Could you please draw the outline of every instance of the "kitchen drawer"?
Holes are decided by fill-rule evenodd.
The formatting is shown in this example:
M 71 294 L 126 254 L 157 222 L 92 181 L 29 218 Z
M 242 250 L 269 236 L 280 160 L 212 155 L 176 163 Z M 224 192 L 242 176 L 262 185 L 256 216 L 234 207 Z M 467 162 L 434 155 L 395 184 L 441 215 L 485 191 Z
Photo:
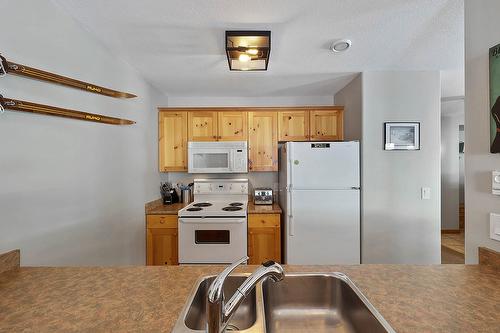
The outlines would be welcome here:
M 268 227 L 279 227 L 280 225 L 280 214 L 249 214 L 248 221 L 248 226 L 249 228 L 253 227 L 255 228 Z
M 147 228 L 177 228 L 178 226 L 178 219 L 177 215 L 147 215 Z

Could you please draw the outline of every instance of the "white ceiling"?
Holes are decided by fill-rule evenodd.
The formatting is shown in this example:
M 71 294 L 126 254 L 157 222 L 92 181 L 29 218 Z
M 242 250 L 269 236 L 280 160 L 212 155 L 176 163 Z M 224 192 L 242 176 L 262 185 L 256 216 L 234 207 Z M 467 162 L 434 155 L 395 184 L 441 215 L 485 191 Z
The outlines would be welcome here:
M 463 0 L 255 0 L 251 1 L 233 0 L 106 0 L 51 0 L 71 15 L 106 45 L 112 52 L 130 63 L 152 84 L 169 96 L 315 96 L 332 95 L 348 83 L 357 72 L 375 70 L 441 70 L 447 73 L 464 72 L 464 27 Z M 272 30 L 272 45 L 268 72 L 229 72 L 224 49 L 224 30 Z M 353 43 L 352 49 L 342 54 L 334 54 L 328 50 L 332 41 L 339 38 L 350 38 Z M 461 84 L 456 88 L 456 75 L 443 75 L 443 94 L 460 95 Z

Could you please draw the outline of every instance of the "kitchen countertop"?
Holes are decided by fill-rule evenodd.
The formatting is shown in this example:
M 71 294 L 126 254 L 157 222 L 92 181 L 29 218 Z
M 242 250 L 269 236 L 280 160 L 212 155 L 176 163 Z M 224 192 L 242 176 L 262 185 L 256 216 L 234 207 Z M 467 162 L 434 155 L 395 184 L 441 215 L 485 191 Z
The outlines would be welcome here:
M 77 332 L 170 332 L 173 327 L 196 280 L 203 276 L 220 272 L 224 266 L 138 266 L 134 267 L 77 267 L 43 268 L 22 267 L 0 274 L 0 332 L 53 332 L 58 331 Z M 491 266 L 479 265 L 447 265 L 425 266 L 403 265 L 357 265 L 353 266 L 285 266 L 286 272 L 326 272 L 339 271 L 348 275 L 397 332 L 498 332 L 500 319 L 500 270 Z M 239 267 L 238 272 L 252 272 L 256 266 Z
M 146 204 L 145 209 L 145 215 L 177 215 L 178 211 L 188 205 L 182 203 L 178 203 L 169 205 L 164 205 L 161 199 L 157 199 Z M 249 200 L 248 205 L 248 214 L 281 214 L 282 211 L 279 204 L 275 203 L 272 205 L 254 205 L 252 200 Z
M 249 201 L 247 210 L 248 214 L 279 214 L 283 213 L 278 203 L 274 203 L 271 205 L 256 205 L 253 203 L 253 199 Z
M 176 203 L 168 205 L 164 205 L 161 198 L 150 202 L 145 205 L 145 214 L 148 215 L 177 215 L 179 210 L 180 210 L 186 206 L 187 206 L 187 204 L 181 203 Z

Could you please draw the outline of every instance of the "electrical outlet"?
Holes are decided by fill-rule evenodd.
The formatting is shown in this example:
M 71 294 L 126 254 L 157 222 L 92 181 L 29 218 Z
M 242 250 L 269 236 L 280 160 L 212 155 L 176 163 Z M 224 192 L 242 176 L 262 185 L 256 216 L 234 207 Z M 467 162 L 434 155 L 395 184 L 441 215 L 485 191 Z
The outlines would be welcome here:
M 422 187 L 421 190 L 421 199 L 424 200 L 429 200 L 431 197 L 431 189 L 428 187 Z

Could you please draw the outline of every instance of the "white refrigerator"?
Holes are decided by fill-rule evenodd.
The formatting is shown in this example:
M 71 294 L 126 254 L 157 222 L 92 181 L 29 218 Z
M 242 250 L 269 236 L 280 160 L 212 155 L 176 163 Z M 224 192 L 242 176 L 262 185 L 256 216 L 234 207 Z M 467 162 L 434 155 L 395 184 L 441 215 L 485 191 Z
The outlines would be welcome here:
M 288 142 L 280 148 L 279 200 L 283 210 L 284 224 L 284 259 L 286 264 L 324 264 L 360 264 L 360 158 L 359 141 L 351 142 Z

